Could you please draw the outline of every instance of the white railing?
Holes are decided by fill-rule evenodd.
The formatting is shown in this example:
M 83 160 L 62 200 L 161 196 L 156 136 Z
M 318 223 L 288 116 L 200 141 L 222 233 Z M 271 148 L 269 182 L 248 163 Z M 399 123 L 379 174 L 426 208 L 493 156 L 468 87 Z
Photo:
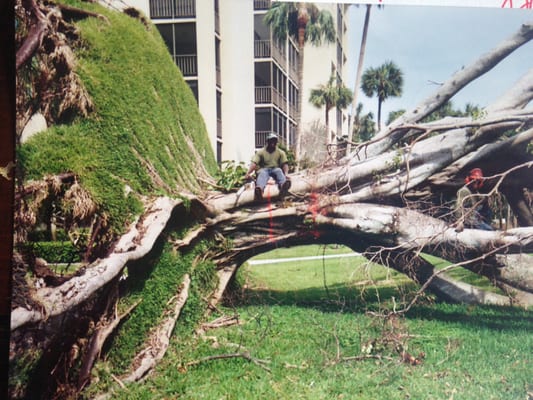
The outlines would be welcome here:
M 184 77 L 185 76 L 197 76 L 197 55 L 175 55 L 175 61 L 177 65 L 180 69 Z
M 254 0 L 254 10 L 264 10 L 269 9 L 271 4 L 271 0 Z
M 259 86 L 255 88 L 255 103 L 258 104 L 270 104 L 272 101 L 272 91 L 270 86 Z
M 174 14 L 174 0 L 150 0 L 149 4 L 150 12 L 150 18 L 171 18 Z
M 194 17 L 196 14 L 196 0 L 176 0 L 176 16 L 179 17 Z
M 257 58 L 267 58 L 271 57 L 271 44 L 269 40 L 255 40 L 254 43 L 254 56 Z
M 196 14 L 196 0 L 150 0 L 149 4 L 150 10 L 150 18 L 161 18 L 184 17 L 194 17 Z
M 269 86 L 256 86 L 255 89 L 255 104 L 273 104 L 283 110 L 286 110 L 286 99 L 275 87 Z
M 255 134 L 255 147 L 258 148 L 262 147 L 266 145 L 266 139 L 269 133 L 271 133 L 271 131 L 269 130 L 267 131 L 256 131 Z

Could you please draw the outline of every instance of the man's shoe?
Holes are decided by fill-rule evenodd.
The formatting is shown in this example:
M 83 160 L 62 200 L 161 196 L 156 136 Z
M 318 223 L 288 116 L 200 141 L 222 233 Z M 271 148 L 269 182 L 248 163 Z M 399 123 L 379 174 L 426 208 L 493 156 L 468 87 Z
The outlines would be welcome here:
M 259 187 L 256 186 L 254 192 L 254 200 L 257 201 L 261 201 L 263 198 L 263 190 Z
M 291 181 L 289 180 L 287 180 L 281 185 L 280 190 L 280 197 L 284 197 L 288 192 L 291 186 Z

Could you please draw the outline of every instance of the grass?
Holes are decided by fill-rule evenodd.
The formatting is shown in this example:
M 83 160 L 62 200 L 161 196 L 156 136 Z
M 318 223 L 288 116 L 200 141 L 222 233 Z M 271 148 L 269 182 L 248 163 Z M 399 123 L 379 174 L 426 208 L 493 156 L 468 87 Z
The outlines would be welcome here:
M 400 300 L 412 285 L 399 276 L 387 276 L 387 271 L 352 258 L 291 264 L 244 265 L 239 279 L 247 284 L 239 301 L 225 306 L 221 312 L 240 316 L 241 325 L 207 331 L 204 337 L 193 337 L 178 328 L 166 357 L 153 375 L 143 383 L 128 385 L 127 389 L 114 391 L 113 397 L 117 399 L 362 399 L 527 399 L 527 392 L 533 391 L 533 312 L 517 308 L 503 307 L 478 307 L 437 303 L 429 298 L 409 312 L 406 317 L 389 324 L 365 312 L 390 306 L 392 296 Z M 415 366 L 401 362 L 395 348 L 383 340 L 402 333 L 401 346 L 412 354 L 426 353 L 422 363 Z M 256 359 L 265 361 L 269 371 L 243 358 L 231 358 L 201 362 L 197 365 L 186 367 L 186 363 L 206 357 L 246 351 Z M 280 250 L 261 258 L 293 256 L 302 249 Z M 363 354 L 384 357 L 356 361 L 334 362 L 343 357 L 359 356 Z M 309 253 L 322 252 L 322 248 L 310 248 Z M 341 252 L 345 250 L 327 248 L 327 252 Z M 328 285 L 324 285 L 324 267 Z M 371 290 L 362 290 L 370 284 Z M 364 286 L 358 279 L 366 280 Z M 369 351 L 369 343 L 375 346 Z
M 481 288 L 485 290 L 503 295 L 506 295 L 502 290 L 492 284 L 488 278 L 477 274 L 465 268 L 458 266 L 447 271 L 446 274 L 452 278 Z M 438 271 L 452 264 L 450 262 L 435 256 L 424 253 L 423 257 L 428 261 L 434 265 Z
M 362 310 L 368 301 L 375 301 L 380 295 L 393 290 L 402 293 L 415 286 L 405 276 L 375 264 L 369 263 L 364 257 L 347 257 L 316 260 L 293 261 L 286 263 L 259 265 L 253 268 L 246 266 L 241 272 L 249 287 L 249 293 L 253 294 L 248 301 L 254 301 L 253 296 L 262 301 L 268 297 L 276 301 L 286 304 L 295 304 L 332 303 L 334 307 L 343 302 L 349 303 L 353 306 L 357 303 Z M 343 247 L 317 245 L 276 250 L 257 256 L 253 260 L 289 258 L 297 257 L 302 254 L 314 256 L 342 254 L 353 253 L 350 249 Z

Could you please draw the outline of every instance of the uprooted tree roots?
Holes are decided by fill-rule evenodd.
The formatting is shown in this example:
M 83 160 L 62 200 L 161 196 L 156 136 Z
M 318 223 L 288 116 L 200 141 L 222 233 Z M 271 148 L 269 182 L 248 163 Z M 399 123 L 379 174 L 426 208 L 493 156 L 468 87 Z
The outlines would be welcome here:
M 74 26 L 66 21 L 60 11 L 61 6 L 52 3 L 47 4 L 33 0 L 17 0 L 15 8 L 16 21 L 23 26 L 17 29 L 17 34 L 15 38 L 17 51 L 16 58 L 17 77 L 16 86 L 16 104 L 17 138 L 21 134 L 24 127 L 32 115 L 39 113 L 43 115 L 49 125 L 70 120 L 75 116 L 87 116 L 94 108 L 93 102 L 74 71 L 75 59 L 71 46 L 79 44 L 79 36 Z M 78 18 L 83 18 L 88 16 L 86 12 L 74 16 Z

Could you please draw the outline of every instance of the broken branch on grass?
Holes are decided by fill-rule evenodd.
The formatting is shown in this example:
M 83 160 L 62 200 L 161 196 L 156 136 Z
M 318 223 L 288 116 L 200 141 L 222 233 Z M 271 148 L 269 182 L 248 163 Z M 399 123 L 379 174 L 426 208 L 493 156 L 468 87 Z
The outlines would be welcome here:
M 222 316 L 210 322 L 203 323 L 200 328 L 204 331 L 211 329 L 236 325 L 240 323 L 238 315 L 233 315 L 235 316 Z

